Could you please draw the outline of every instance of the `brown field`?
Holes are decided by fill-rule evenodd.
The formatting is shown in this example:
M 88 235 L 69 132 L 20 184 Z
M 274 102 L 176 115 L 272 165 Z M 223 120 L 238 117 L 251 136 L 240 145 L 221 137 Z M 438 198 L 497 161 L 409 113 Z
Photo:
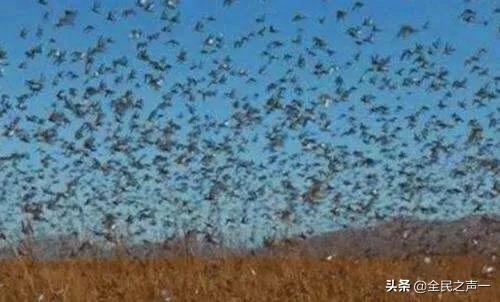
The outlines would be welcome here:
M 270 257 L 259 257 L 255 256 L 235 257 L 230 256 L 219 259 L 210 259 L 194 257 L 181 257 L 171 260 L 134 260 L 130 259 L 98 260 L 37 261 L 29 260 L 0 260 L 0 301 L 175 301 L 492 301 L 500 301 L 500 278 L 496 271 L 485 273 L 485 264 L 497 269 L 491 260 L 479 257 L 444 256 L 428 258 L 425 262 L 423 257 L 416 256 L 408 259 L 383 257 L 358 259 L 336 258 L 330 260 L 314 258 Z M 428 293 L 424 294 L 406 293 L 386 293 L 386 279 L 401 279 L 413 280 L 478 280 L 480 284 L 491 284 L 491 288 L 485 287 L 465 293 Z
M 372 228 L 343 230 L 306 239 L 277 241 L 266 247 L 251 251 L 221 249 L 186 240 L 130 246 L 120 241 L 109 250 L 103 249 L 103 245 L 66 237 L 38 240 L 28 238 L 15 248 L 0 248 L 0 301 L 181 301 L 404 301 L 475 301 L 500 302 L 499 266 L 500 219 L 496 217 L 468 217 L 461 220 L 449 222 L 424 222 L 401 219 Z M 387 279 L 402 279 L 432 281 L 465 281 L 472 280 L 491 285 L 467 292 L 391 293 L 386 292 Z M 328 255 L 337 255 L 328 260 Z

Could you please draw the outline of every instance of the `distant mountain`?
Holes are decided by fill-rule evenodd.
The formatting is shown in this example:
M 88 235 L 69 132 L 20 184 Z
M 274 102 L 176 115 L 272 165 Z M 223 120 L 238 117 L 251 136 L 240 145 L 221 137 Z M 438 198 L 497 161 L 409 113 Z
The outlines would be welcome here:
M 498 256 L 500 245 L 500 216 L 492 215 L 488 216 L 471 216 L 453 221 L 425 221 L 408 218 L 398 218 L 372 227 L 342 230 L 320 235 L 303 240 L 299 239 L 285 240 L 258 252 L 262 254 L 291 253 L 321 257 L 335 256 L 346 257 L 371 257 L 388 256 L 403 257 L 419 255 L 479 255 L 489 257 L 493 255 Z
M 469 255 L 490 257 L 499 255 L 500 241 L 500 216 L 492 215 L 488 216 L 472 216 L 453 221 L 426 221 L 403 217 L 371 227 L 346 229 L 323 234 L 305 239 L 294 238 L 278 241 L 253 251 L 244 251 L 225 250 L 230 254 L 245 255 L 249 253 L 262 256 L 282 255 L 286 256 L 333 257 L 407 257 L 419 255 Z M 16 248 L 6 248 L 0 249 L 0 258 L 7 258 L 15 256 L 15 249 L 18 254 L 25 255 L 35 254 L 37 258 L 50 259 L 58 259 L 76 257 L 114 257 L 117 253 L 117 249 L 112 245 L 104 246 L 103 242 L 90 244 L 89 241 L 82 241 L 70 236 L 41 239 L 30 243 L 25 241 Z M 159 243 L 151 242 L 140 245 L 131 245 L 120 250 L 119 255 L 132 255 L 142 257 L 175 257 L 182 256 L 187 253 L 202 256 L 221 255 L 220 247 L 194 241 L 180 241 Z

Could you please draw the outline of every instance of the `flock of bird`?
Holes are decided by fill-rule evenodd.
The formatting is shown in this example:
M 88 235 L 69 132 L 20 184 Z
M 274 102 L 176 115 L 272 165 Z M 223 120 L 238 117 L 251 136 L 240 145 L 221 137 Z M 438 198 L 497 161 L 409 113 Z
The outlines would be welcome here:
M 214 14 L 187 8 L 193 2 L 176 0 L 120 1 L 118 6 L 98 1 L 71 5 L 49 0 L 38 0 L 24 3 L 41 16 L 20 28 L 4 28 L 0 38 L 0 237 L 70 233 L 110 241 L 116 231 L 142 241 L 166 240 L 189 235 L 213 244 L 260 244 L 279 237 L 297 235 L 304 237 L 329 229 L 374 223 L 394 216 L 409 215 L 426 218 L 450 218 L 478 213 L 500 213 L 499 119 L 500 105 L 500 8 L 484 2 L 466 1 L 455 10 L 440 13 L 453 24 L 453 33 L 471 31 L 487 37 L 485 45 L 471 45 L 452 36 L 440 36 L 439 20 L 396 22 L 377 15 L 373 3 L 356 1 L 342 7 L 332 1 L 313 1 L 300 11 L 290 12 L 285 1 L 280 12 L 270 9 L 272 1 L 229 0 L 209 2 Z

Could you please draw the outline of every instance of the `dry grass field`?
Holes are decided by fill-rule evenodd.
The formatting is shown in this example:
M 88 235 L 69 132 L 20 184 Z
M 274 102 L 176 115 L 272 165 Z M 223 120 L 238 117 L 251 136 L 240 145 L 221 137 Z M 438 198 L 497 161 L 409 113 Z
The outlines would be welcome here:
M 5 260 L 0 263 L 0 301 L 199 301 L 391 301 L 500 301 L 500 279 L 494 263 L 489 259 L 469 257 L 438 257 L 432 258 L 414 257 L 404 260 L 400 258 L 370 258 L 360 259 L 336 258 L 332 259 L 246 256 L 242 257 L 226 257 L 218 259 L 205 259 L 194 257 L 182 257 L 170 260 L 138 260 L 128 259 L 48 261 L 16 260 Z M 490 284 L 492 287 L 482 287 L 468 292 L 442 293 L 386 293 L 386 279 L 435 280 L 477 280 L 481 284 Z

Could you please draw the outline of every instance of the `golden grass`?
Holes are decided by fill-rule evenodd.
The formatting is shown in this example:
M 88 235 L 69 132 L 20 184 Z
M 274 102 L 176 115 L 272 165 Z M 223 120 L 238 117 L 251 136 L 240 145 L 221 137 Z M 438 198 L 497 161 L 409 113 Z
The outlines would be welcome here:
M 361 259 L 334 259 L 330 261 L 310 258 L 296 258 L 228 257 L 221 259 L 204 259 L 191 257 L 172 260 L 75 260 L 44 262 L 25 260 L 0 261 L 0 301 L 198 301 L 404 301 L 500 301 L 500 287 L 498 274 L 485 275 L 482 271 L 487 261 L 479 258 L 465 257 L 442 257 L 432 258 L 430 263 L 425 263 L 421 257 L 406 260 L 385 258 Z M 493 286 L 466 293 L 439 293 L 416 294 L 386 293 L 385 286 L 387 279 L 433 280 L 478 280 Z

